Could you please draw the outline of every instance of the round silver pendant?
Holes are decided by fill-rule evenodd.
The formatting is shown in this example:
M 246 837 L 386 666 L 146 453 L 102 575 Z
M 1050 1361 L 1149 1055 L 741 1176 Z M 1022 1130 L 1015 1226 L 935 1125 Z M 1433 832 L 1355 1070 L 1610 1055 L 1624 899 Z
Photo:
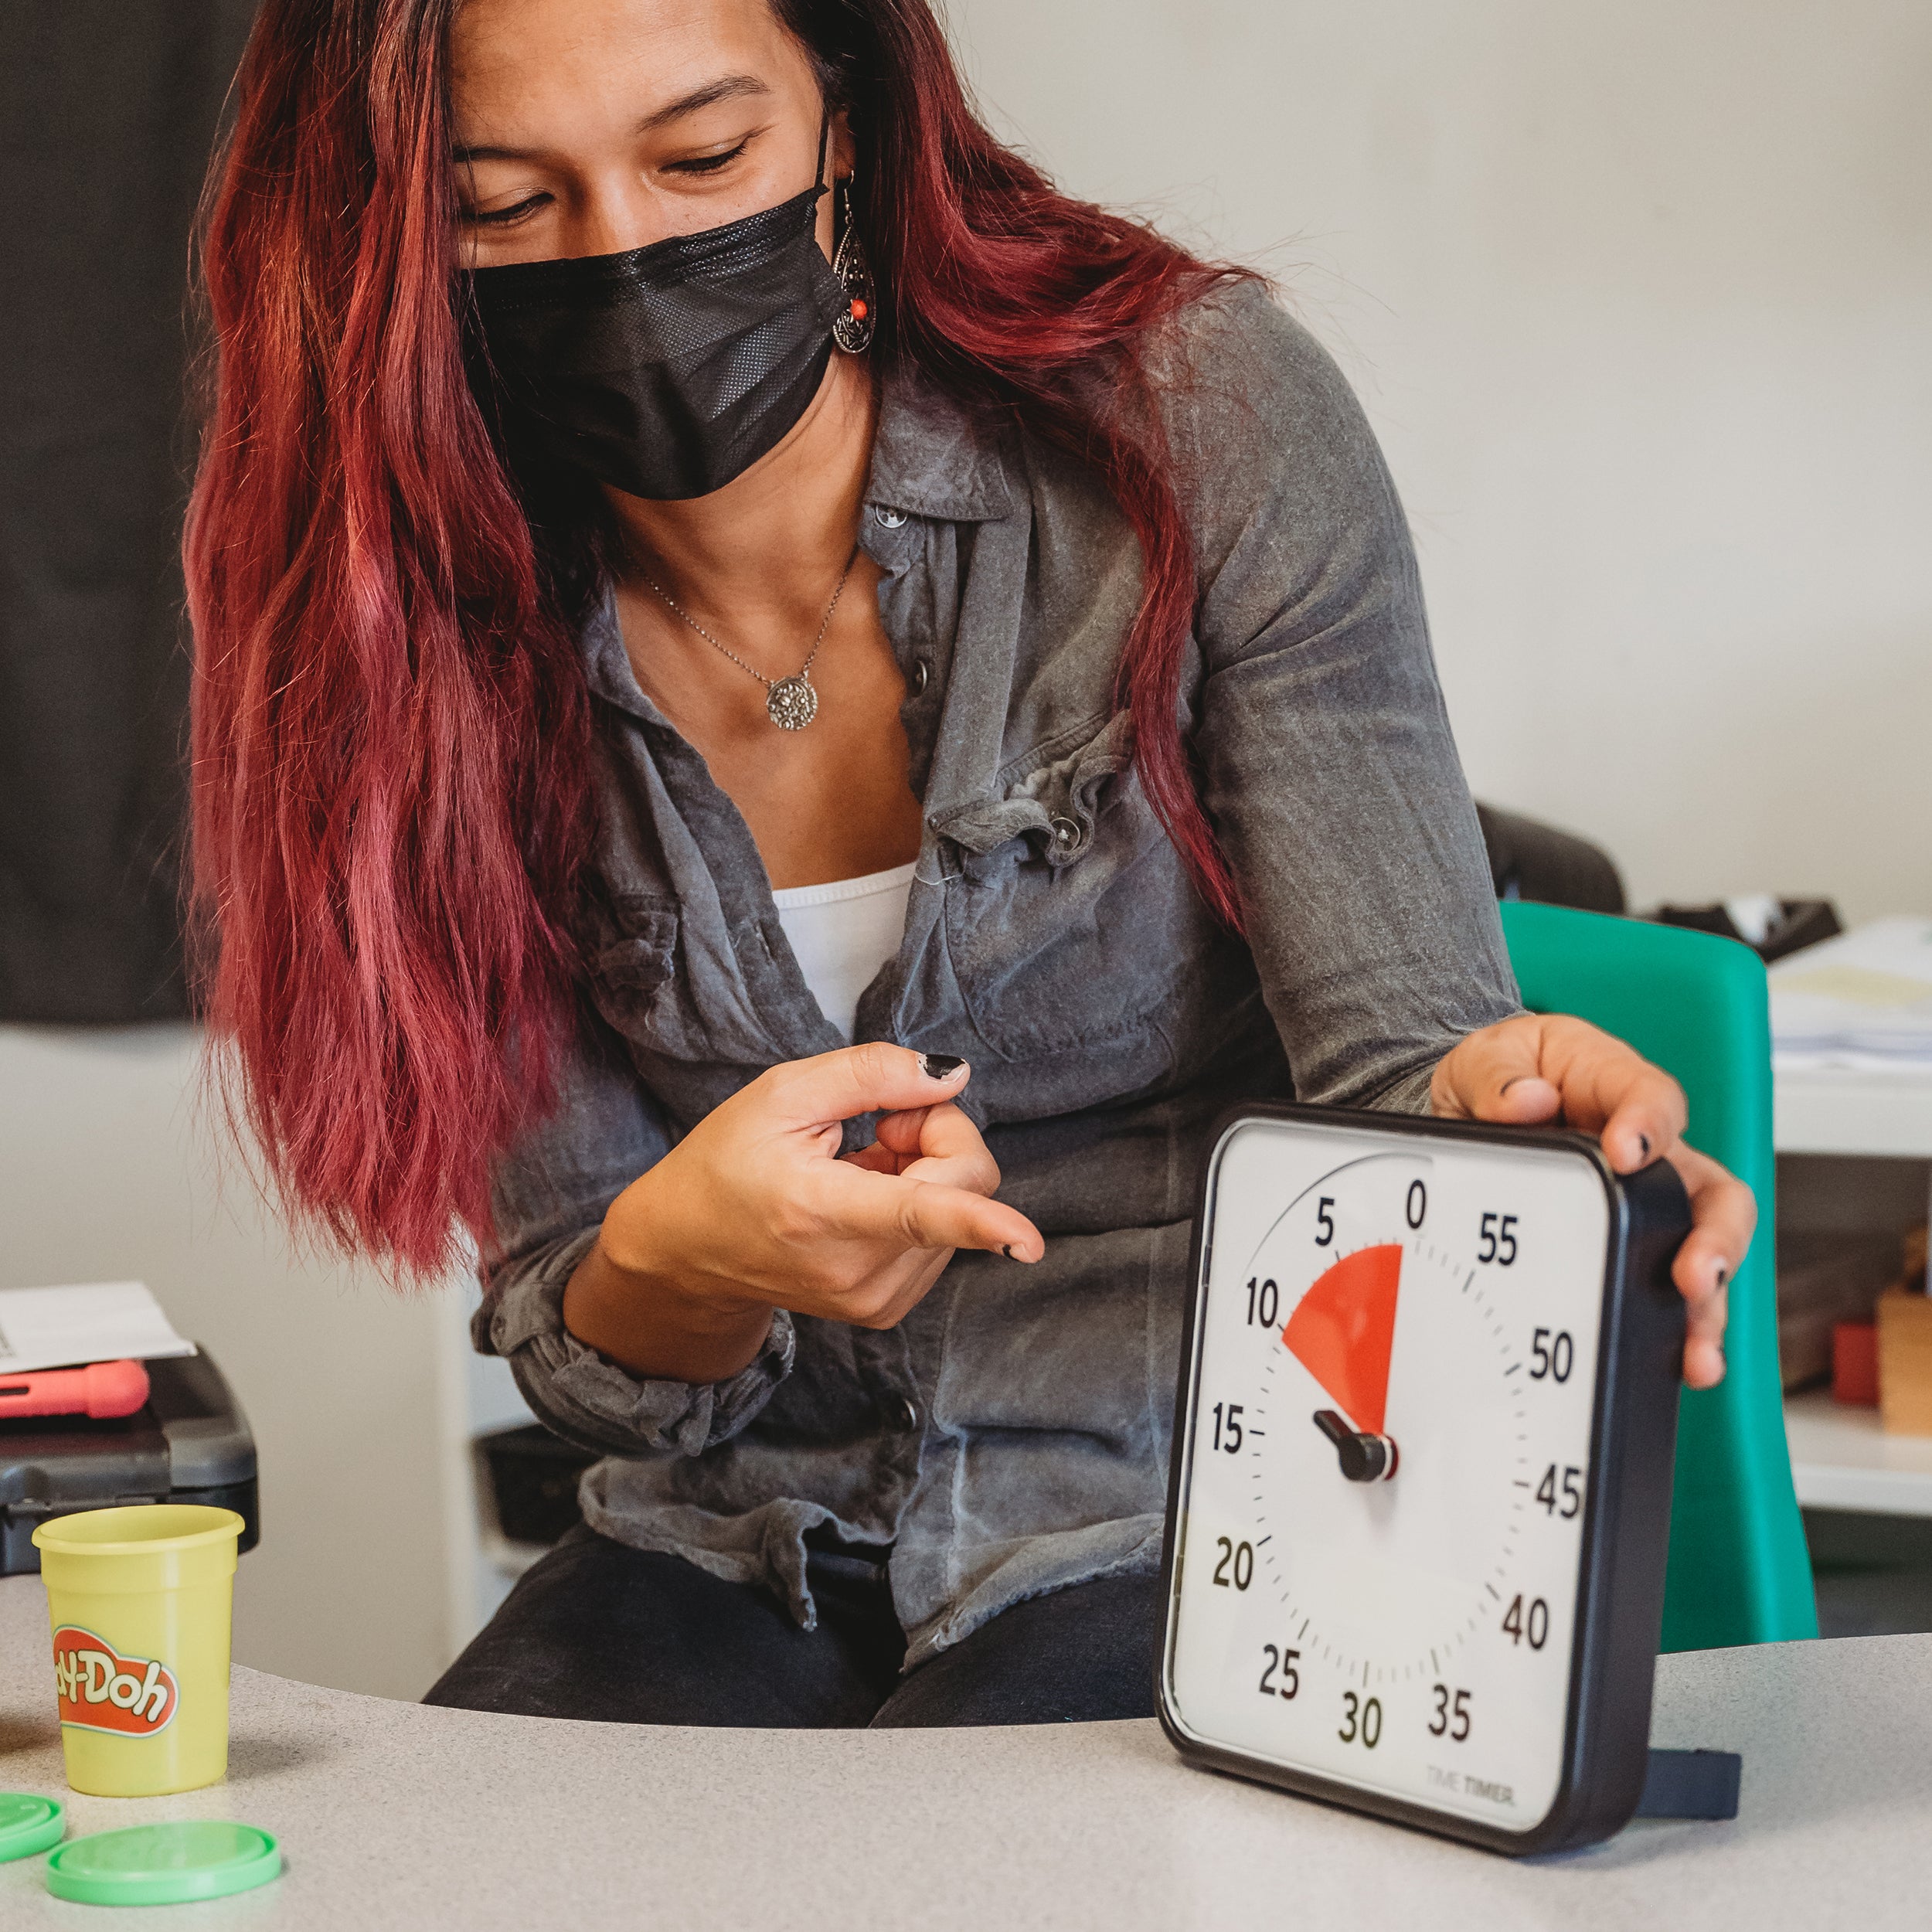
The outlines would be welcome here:
M 781 730 L 796 731 L 804 729 L 813 721 L 818 709 L 817 693 L 808 679 L 801 675 L 787 677 L 774 682 L 769 688 L 766 709 L 772 723 Z

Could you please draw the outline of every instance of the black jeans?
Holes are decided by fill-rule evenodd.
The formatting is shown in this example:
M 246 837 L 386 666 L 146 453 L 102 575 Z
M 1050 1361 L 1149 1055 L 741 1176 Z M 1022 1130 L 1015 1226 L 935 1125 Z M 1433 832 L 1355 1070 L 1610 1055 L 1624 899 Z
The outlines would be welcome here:
M 539 1716 L 640 1723 L 784 1727 L 942 1726 L 1082 1721 L 1151 1716 L 1159 1621 L 1159 1580 L 1151 1576 L 1103 1579 L 1017 1604 L 903 1677 L 904 1636 L 893 1614 L 883 1553 L 821 1541 L 809 1552 L 808 1576 L 818 1609 L 817 1628 L 802 1631 L 767 1591 L 721 1580 L 679 1557 L 634 1549 L 578 1526 L 523 1576 L 497 1614 L 426 1696 L 429 1704 Z

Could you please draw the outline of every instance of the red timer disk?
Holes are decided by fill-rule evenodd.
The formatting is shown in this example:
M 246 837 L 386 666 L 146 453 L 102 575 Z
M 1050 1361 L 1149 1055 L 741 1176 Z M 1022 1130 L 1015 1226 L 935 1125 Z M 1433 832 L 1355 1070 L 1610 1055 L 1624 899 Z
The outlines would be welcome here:
M 1311 1284 L 1282 1331 L 1283 1342 L 1361 1432 L 1383 1434 L 1403 1254 L 1400 1243 L 1389 1243 L 1364 1247 L 1333 1264 Z

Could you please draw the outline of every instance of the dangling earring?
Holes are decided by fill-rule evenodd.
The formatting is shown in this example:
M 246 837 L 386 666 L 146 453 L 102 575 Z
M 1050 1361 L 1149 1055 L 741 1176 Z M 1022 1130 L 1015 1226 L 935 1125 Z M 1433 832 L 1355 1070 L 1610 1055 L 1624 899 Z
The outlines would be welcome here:
M 842 206 L 842 231 L 832 264 L 832 271 L 847 299 L 847 310 L 834 321 L 832 333 L 840 350 L 853 355 L 865 352 L 872 341 L 876 325 L 875 288 L 869 264 L 857 236 L 852 214 L 850 176 L 838 185 Z

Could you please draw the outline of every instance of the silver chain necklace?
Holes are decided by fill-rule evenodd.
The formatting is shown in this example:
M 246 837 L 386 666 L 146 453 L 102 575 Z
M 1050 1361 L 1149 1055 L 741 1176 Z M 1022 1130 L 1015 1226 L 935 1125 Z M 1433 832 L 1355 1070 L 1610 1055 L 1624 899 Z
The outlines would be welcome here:
M 837 584 L 808 657 L 798 673 L 774 679 L 757 670 L 699 624 L 648 574 L 642 580 L 668 608 L 720 653 L 767 687 L 766 710 L 771 723 L 781 730 L 800 731 L 814 722 L 819 700 L 808 676 L 859 550 L 855 545 Z

